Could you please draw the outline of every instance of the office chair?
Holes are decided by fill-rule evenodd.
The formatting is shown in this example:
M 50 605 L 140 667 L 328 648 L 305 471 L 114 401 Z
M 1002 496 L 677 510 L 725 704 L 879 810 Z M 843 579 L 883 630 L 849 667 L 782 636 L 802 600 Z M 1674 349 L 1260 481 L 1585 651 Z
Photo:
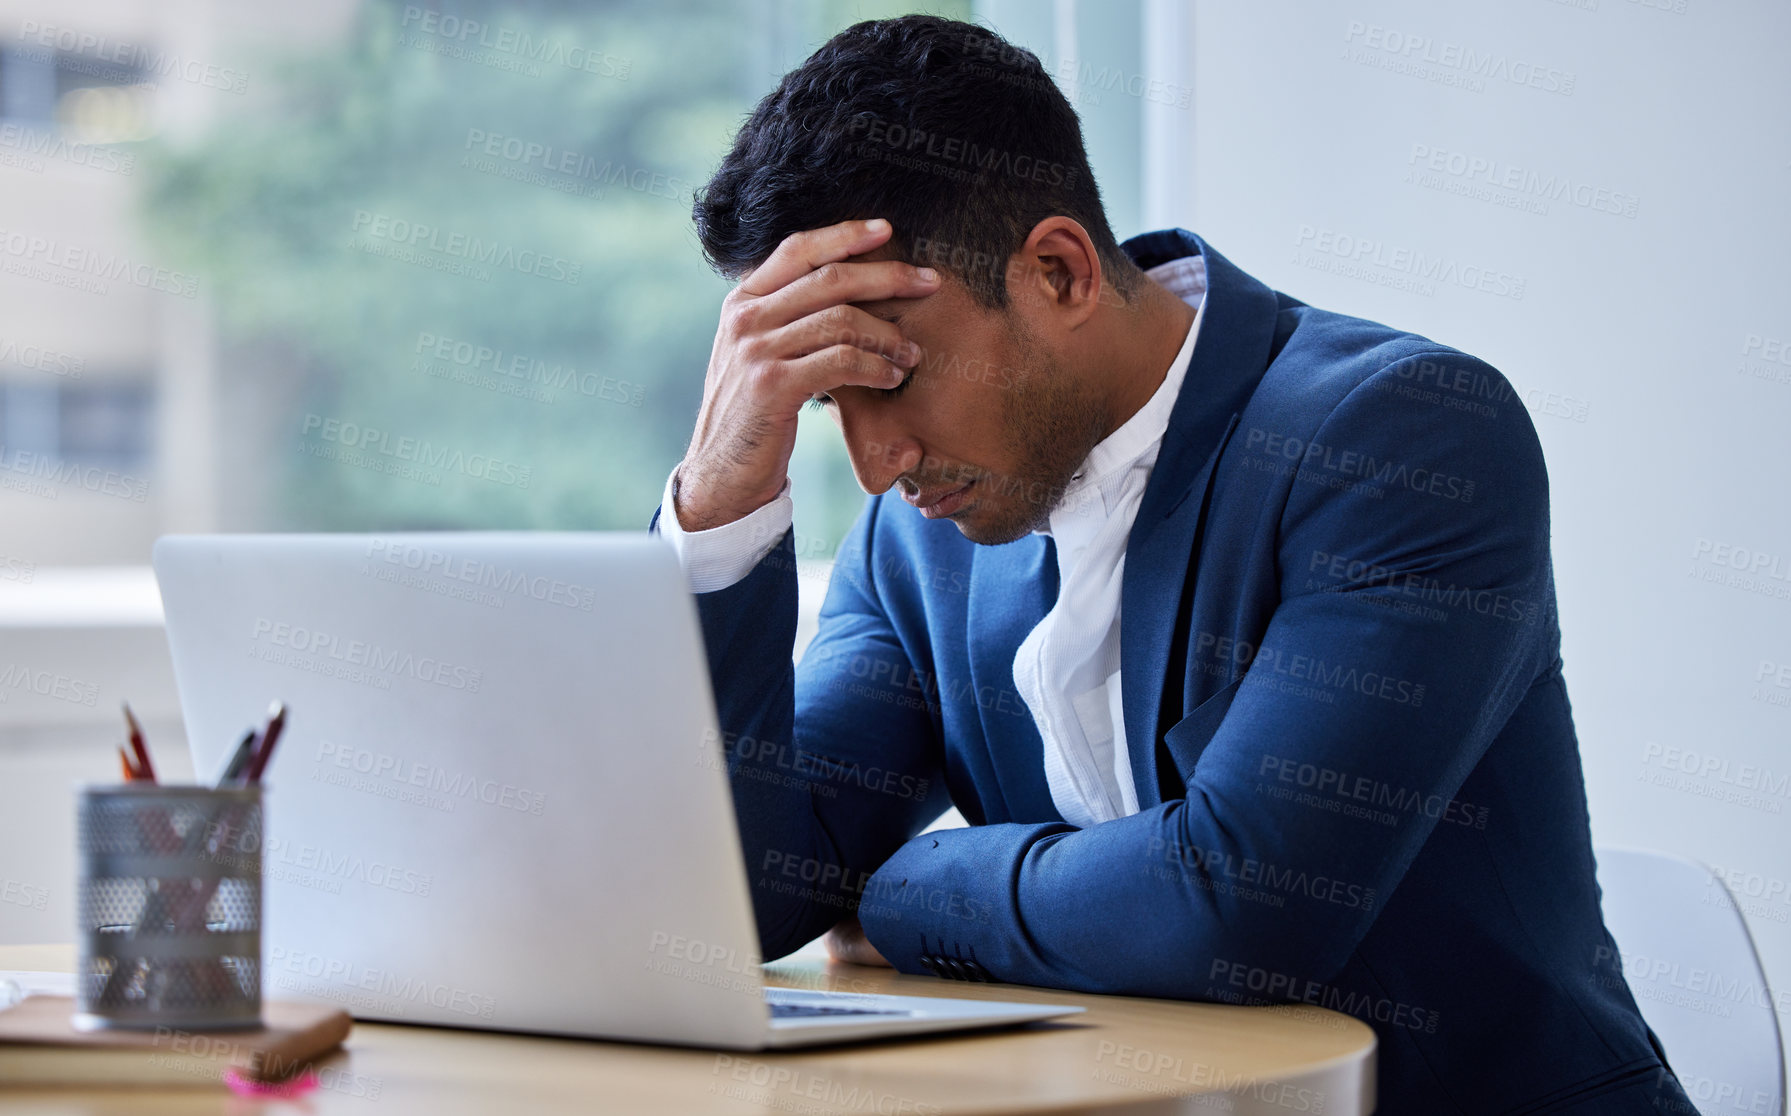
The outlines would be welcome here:
M 1699 862 L 1654 851 L 1608 847 L 1595 850 L 1606 924 L 1617 945 L 1619 958 L 1597 958 L 1595 979 L 1615 980 L 1619 964 L 1647 1024 L 1655 1032 L 1686 1093 L 1704 1116 L 1744 1113 L 1783 1114 L 1785 1085 L 1781 1038 L 1774 1002 L 1739 904 L 1718 875 Z

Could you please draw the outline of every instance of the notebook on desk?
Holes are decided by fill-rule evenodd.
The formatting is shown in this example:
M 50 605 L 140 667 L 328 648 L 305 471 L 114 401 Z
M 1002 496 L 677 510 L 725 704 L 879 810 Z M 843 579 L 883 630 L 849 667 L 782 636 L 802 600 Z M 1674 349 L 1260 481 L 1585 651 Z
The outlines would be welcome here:
M 67 996 L 34 994 L 0 1011 L 0 1081 L 14 1087 L 54 1085 L 188 1085 L 223 1082 L 228 1070 L 254 1082 L 279 1082 L 295 1076 L 314 1060 L 341 1045 L 352 1027 L 348 1014 L 325 1006 L 271 1001 L 263 1005 L 263 1026 L 249 1030 L 200 1032 L 173 1029 L 81 1031 L 71 1025 L 77 1001 Z
M 158 541 L 154 561 L 193 760 L 201 777 L 220 768 L 237 733 L 275 699 L 291 710 L 283 744 L 266 775 L 264 986 L 267 995 L 338 1005 L 360 1018 L 749 1050 L 1017 1024 L 1080 1012 L 1069 1006 L 765 989 L 759 973 L 756 932 L 694 603 L 667 544 L 641 534 L 469 534 L 174 536 Z

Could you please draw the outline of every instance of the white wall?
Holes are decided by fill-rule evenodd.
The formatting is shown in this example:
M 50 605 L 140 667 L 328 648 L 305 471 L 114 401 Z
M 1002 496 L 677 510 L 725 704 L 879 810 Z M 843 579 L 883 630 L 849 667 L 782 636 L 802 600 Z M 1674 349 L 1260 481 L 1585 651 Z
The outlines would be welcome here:
M 1577 719 L 1597 841 L 1681 852 L 1730 872 L 1773 984 L 1791 991 L 1791 670 L 1791 500 L 1791 126 L 1791 6 L 1780 0 L 1521 0 L 1357 0 L 1341 6 L 1280 0 L 1150 0 L 1159 34 L 1147 38 L 1147 66 L 1195 86 L 1191 115 L 1156 108 L 1147 124 L 1146 224 L 1189 226 L 1247 272 L 1311 304 L 1411 329 L 1489 360 L 1522 389 L 1548 456 L 1566 671 Z M 1421 254 L 1488 280 L 1491 292 L 1450 280 L 1416 287 L 1407 259 Z M 1468 70 L 1490 54 L 1494 72 Z M 1747 579 L 1724 562 L 1759 568 Z

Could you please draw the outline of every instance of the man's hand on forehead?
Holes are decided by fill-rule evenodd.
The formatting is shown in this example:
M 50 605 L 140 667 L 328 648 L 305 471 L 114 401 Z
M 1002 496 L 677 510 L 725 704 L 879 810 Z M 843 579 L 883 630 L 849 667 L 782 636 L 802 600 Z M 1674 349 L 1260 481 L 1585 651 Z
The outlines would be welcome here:
M 893 390 L 920 361 L 921 352 L 893 323 L 862 308 L 895 300 L 925 297 L 940 289 L 938 273 L 898 260 L 875 257 L 894 233 L 888 221 L 854 220 L 790 235 L 725 298 L 706 379 L 704 399 L 691 445 L 679 467 L 675 513 L 686 530 L 707 529 L 737 520 L 776 498 L 786 479 L 802 404 L 845 387 Z

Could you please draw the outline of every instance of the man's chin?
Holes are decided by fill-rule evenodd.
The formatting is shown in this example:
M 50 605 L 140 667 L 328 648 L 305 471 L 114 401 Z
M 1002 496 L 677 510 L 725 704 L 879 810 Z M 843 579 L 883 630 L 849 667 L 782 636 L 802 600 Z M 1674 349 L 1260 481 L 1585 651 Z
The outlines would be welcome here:
M 993 546 L 1016 542 L 1032 532 L 1031 525 L 988 521 L 973 513 L 982 509 L 971 509 L 972 514 L 953 518 L 953 522 L 967 540 L 978 545 Z

